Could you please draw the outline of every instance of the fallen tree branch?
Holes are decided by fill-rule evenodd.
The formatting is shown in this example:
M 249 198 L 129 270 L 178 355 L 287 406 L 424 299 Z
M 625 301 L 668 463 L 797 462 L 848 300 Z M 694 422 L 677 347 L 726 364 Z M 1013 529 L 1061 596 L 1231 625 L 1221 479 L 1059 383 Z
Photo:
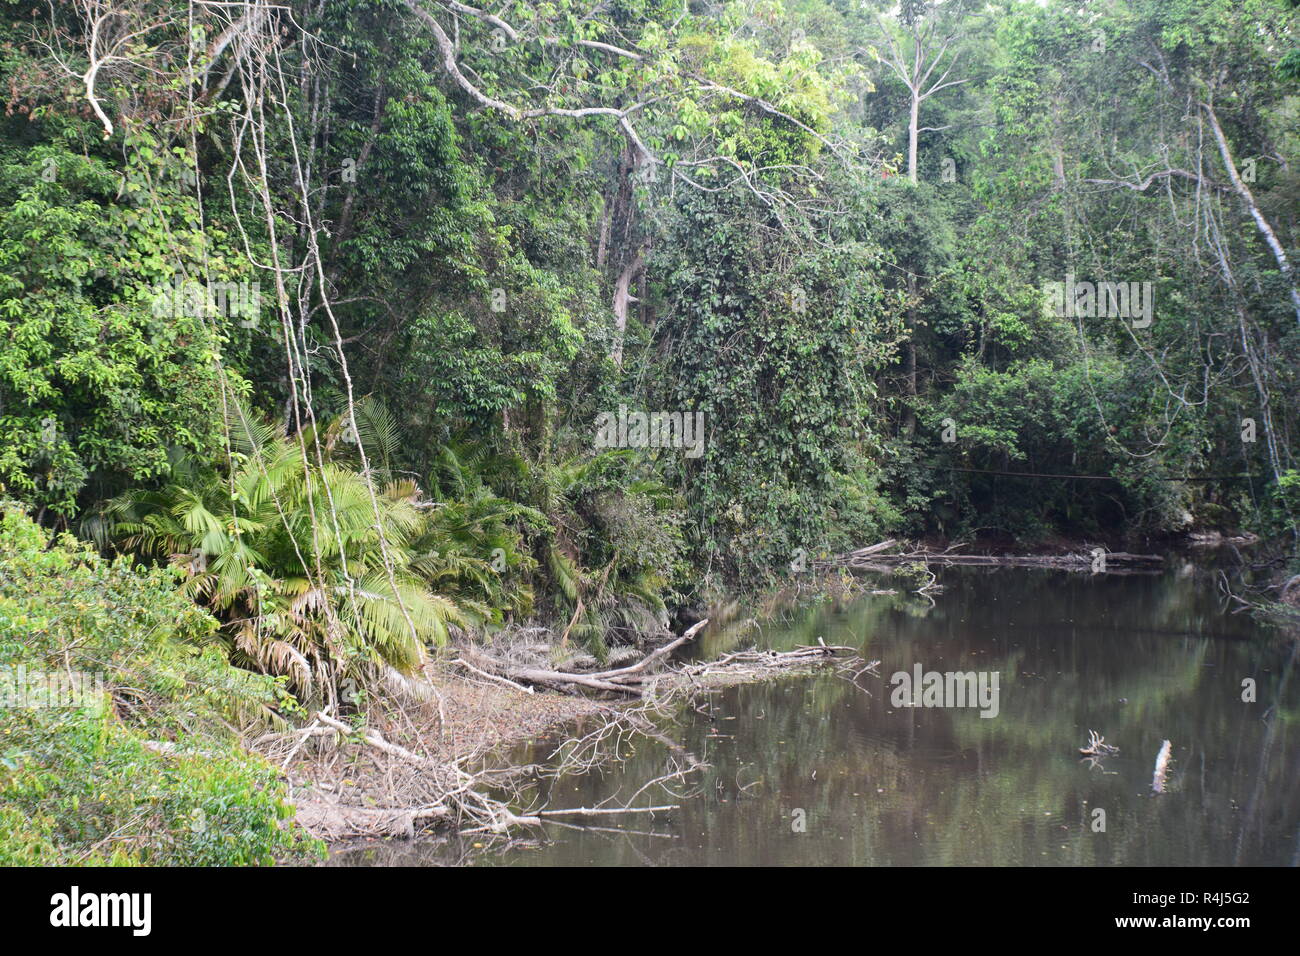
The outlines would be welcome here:
M 521 681 L 558 687 L 577 686 L 614 693 L 640 695 L 641 691 L 635 686 L 647 678 L 647 670 L 653 664 L 667 658 L 675 650 L 694 638 L 709 622 L 705 619 L 692 626 L 679 637 L 652 652 L 635 664 L 610 670 L 587 673 L 555 670 L 515 664 L 492 657 L 470 648 L 465 651 L 481 667 L 513 682 Z
M 860 570 L 885 571 L 902 564 L 936 564 L 942 566 L 1038 567 L 1072 570 L 1091 570 L 1094 565 L 1093 553 L 1076 553 L 1060 555 L 1024 555 L 956 554 L 950 550 L 938 552 L 925 548 L 894 553 L 883 553 L 898 543 L 891 539 L 833 558 L 823 564 L 827 567 L 844 567 Z M 1165 559 L 1159 555 L 1122 552 L 1104 552 L 1105 566 L 1122 565 L 1126 568 L 1161 565 Z
M 1119 752 L 1119 748 L 1106 743 L 1103 736 L 1099 735 L 1094 730 L 1088 730 L 1089 740 L 1087 746 L 1079 748 L 1079 753 L 1084 756 L 1099 757 L 1112 755 Z
M 459 664 L 468 670 L 477 675 L 519 690 L 530 695 L 534 693 L 534 688 L 519 684 L 507 678 L 479 669 L 462 658 L 457 658 L 453 663 Z
M 632 675 L 641 673 L 651 664 L 670 655 L 676 649 L 693 639 L 697 633 L 710 623 L 708 619 L 703 619 L 690 627 L 678 638 L 654 651 L 638 663 L 622 668 L 601 672 L 591 675 L 600 679 L 617 680 L 626 679 Z
M 640 693 L 635 688 L 601 679 L 585 674 L 514 665 L 474 652 L 475 659 L 489 667 L 494 667 L 503 675 L 515 681 L 527 681 L 531 683 L 562 687 L 566 685 L 576 685 L 609 692 L 635 694 Z
M 1155 793 L 1163 793 L 1166 785 L 1166 778 L 1171 757 L 1171 741 L 1166 739 L 1158 753 L 1154 770 L 1152 788 Z
M 359 730 L 329 715 L 324 711 L 320 711 L 314 716 L 319 722 L 347 736 L 360 733 L 362 740 L 369 745 L 386 753 L 408 762 L 420 765 L 429 765 L 431 761 L 398 745 L 388 742 L 378 732 L 365 728 Z
M 610 807 L 588 808 L 583 807 L 566 809 L 548 810 L 535 811 L 534 816 L 539 817 L 569 816 L 576 815 L 607 815 L 664 812 L 680 809 L 680 804 L 646 807 Z
M 715 659 L 662 670 L 653 666 L 667 660 L 673 652 L 694 638 L 708 623 L 707 619 L 698 622 L 677 638 L 654 651 L 636 663 L 625 667 L 593 672 L 563 671 L 515 663 L 486 655 L 471 648 L 463 652 L 472 656 L 478 666 L 510 680 L 569 689 L 584 688 L 632 696 L 672 694 L 694 686 L 703 677 L 757 678 L 773 672 L 821 665 L 833 657 L 841 670 L 853 669 L 855 677 L 872 669 L 877 662 L 865 662 L 852 647 L 820 644 L 783 651 L 754 649 L 724 654 Z

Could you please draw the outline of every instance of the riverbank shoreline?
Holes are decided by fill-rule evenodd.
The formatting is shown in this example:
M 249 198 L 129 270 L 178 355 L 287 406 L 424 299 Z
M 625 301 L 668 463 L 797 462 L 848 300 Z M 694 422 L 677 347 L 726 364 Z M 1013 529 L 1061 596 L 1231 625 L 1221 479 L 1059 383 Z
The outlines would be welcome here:
M 426 763 L 473 775 L 490 756 L 597 713 L 606 705 L 590 698 L 553 692 L 527 693 L 504 685 L 453 673 L 449 666 L 437 662 L 426 667 L 427 687 L 435 696 L 432 700 L 375 703 L 364 713 L 345 715 L 340 722 L 354 730 L 349 734 L 315 719 L 297 730 L 257 741 L 254 748 L 280 766 L 286 777 L 296 825 L 327 844 L 368 837 L 411 838 L 426 825 L 450 821 L 452 815 L 420 798 L 429 796 L 410 777 Z M 280 756 L 288 743 L 291 753 Z
M 324 843 L 335 846 L 363 839 L 411 839 L 436 830 L 501 836 L 518 828 L 540 825 L 544 816 L 643 813 L 646 806 L 606 807 L 598 809 L 534 807 L 524 793 L 541 768 L 517 755 L 520 747 L 546 738 L 555 745 L 546 756 L 549 777 L 588 770 L 621 760 L 621 748 L 634 737 L 668 741 L 657 725 L 676 708 L 721 687 L 828 669 L 855 683 L 879 663 L 861 660 L 854 648 L 817 643 L 780 651 L 749 647 L 674 662 L 671 657 L 710 622 L 703 620 L 632 664 L 594 673 L 516 668 L 500 657 L 475 652 L 473 659 L 487 669 L 466 665 L 463 657 L 442 660 L 425 668 L 424 699 L 416 704 L 388 701 L 342 719 L 323 709 L 301 728 L 260 738 L 256 749 L 285 772 L 297 826 Z M 682 779 L 704 766 L 685 754 L 679 767 L 664 779 Z

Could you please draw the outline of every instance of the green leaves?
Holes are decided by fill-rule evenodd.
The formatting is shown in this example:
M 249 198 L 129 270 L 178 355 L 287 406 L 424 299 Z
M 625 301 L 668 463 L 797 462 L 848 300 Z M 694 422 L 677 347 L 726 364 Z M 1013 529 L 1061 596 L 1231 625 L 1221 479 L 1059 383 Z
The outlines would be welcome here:
M 153 306 L 157 289 L 179 271 L 196 268 L 205 237 L 194 231 L 186 200 L 175 194 L 158 206 L 134 207 L 116 195 L 124 180 L 107 162 L 52 145 L 35 146 L 0 169 L 0 297 L 0 429 L 8 437 L 0 451 L 0 481 L 28 501 L 69 517 L 93 495 L 166 473 L 168 446 L 210 449 L 217 432 L 219 374 L 213 362 L 222 330 L 202 315 L 159 315 Z M 142 153 L 136 163 L 156 175 L 163 158 Z
M 231 667 L 221 650 L 203 645 L 217 622 L 179 593 L 163 568 L 139 569 L 125 556 L 109 562 L 66 535 L 52 539 L 11 502 L 0 504 L 0 672 L 11 686 L 20 670 L 35 691 L 49 674 L 79 673 L 101 679 L 110 707 L 22 706 L 8 699 L 0 710 L 0 735 L 6 749 L 0 763 L 0 861 L 7 865 L 104 864 L 207 865 L 266 864 L 312 847 L 281 822 L 291 813 L 273 767 L 239 749 L 231 727 L 258 718 L 278 699 L 270 680 Z
M 175 458 L 171 482 L 156 491 L 137 491 L 118 497 L 105 509 L 109 525 L 122 545 L 173 565 L 185 578 L 183 589 L 218 616 L 234 659 L 258 670 L 288 677 L 291 689 L 308 699 L 332 699 L 336 683 L 349 673 L 364 680 L 386 666 L 409 674 L 425 660 L 429 648 L 446 645 L 449 627 L 495 622 L 525 595 L 505 585 L 509 572 L 524 563 L 518 535 L 510 526 L 521 510 L 494 496 L 449 451 L 444 470 L 459 494 L 451 501 L 426 501 L 413 481 L 394 478 L 388 467 L 400 441 L 392 415 L 376 401 L 362 400 L 349 420 L 341 415 L 295 437 L 282 435 L 237 409 L 231 420 L 232 445 L 241 451 L 225 474 L 192 457 Z M 358 438 L 368 450 L 371 486 L 362 474 Z
M 708 435 L 707 453 L 696 462 L 665 460 L 663 473 L 685 490 L 689 519 L 685 530 L 697 563 L 722 567 L 724 576 L 756 581 L 783 572 L 799 547 L 809 553 L 877 531 L 868 510 L 849 505 L 840 476 L 865 467 L 861 421 L 868 384 L 883 357 L 876 337 L 883 323 L 878 286 L 854 240 L 865 224 L 849 215 L 840 220 L 838 242 L 822 248 L 796 226 L 780 226 L 743 190 L 714 195 L 682 194 L 656 267 L 665 278 L 664 316 L 656 330 L 662 348 L 672 349 L 673 362 L 662 369 L 652 407 L 704 411 Z

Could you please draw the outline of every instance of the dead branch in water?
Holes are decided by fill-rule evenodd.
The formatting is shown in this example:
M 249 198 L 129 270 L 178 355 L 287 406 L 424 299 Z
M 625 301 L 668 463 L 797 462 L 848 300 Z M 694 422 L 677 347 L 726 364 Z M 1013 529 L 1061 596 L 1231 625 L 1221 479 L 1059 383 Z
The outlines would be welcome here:
M 831 663 L 837 672 L 854 680 L 863 672 L 873 672 L 880 662 L 866 660 L 858 656 L 854 648 L 820 643 L 816 645 L 803 645 L 788 651 L 758 650 L 754 649 L 724 654 L 713 660 L 683 667 L 682 673 L 692 678 L 723 674 L 728 675 L 742 673 L 750 677 Z
M 409 838 L 432 824 L 450 825 L 463 834 L 504 835 L 519 828 L 562 824 L 561 817 L 639 815 L 671 812 L 692 794 L 694 774 L 708 766 L 660 730 L 654 720 L 667 714 L 671 703 L 704 688 L 830 665 L 841 676 L 854 682 L 879 664 L 861 659 L 853 648 L 819 644 L 782 651 L 744 650 L 689 664 L 669 664 L 672 653 L 695 637 L 708 621 L 701 621 L 673 640 L 629 665 L 586 672 L 553 669 L 507 660 L 467 647 L 455 662 L 473 675 L 531 694 L 534 685 L 614 695 L 613 704 L 590 703 L 600 712 L 596 728 L 559 742 L 543 766 L 504 764 L 484 748 L 460 757 L 437 759 L 396 743 L 372 726 L 353 726 L 328 708 L 315 713 L 307 727 L 259 739 L 259 749 L 284 766 L 310 744 L 317 776 L 294 793 L 299 822 L 321 839 L 336 840 L 360 836 Z M 622 760 L 635 749 L 636 738 L 656 741 L 667 753 L 660 773 L 628 794 L 617 794 L 601 806 L 568 808 L 538 805 L 536 781 L 591 771 Z M 355 786 L 360 775 L 373 782 L 364 788 Z M 392 732 L 403 733 L 400 713 Z
M 1152 788 L 1155 793 L 1163 793 L 1165 789 L 1167 772 L 1171 757 L 1171 741 L 1166 739 L 1163 743 L 1156 760 L 1153 778 Z
M 501 834 L 521 826 L 540 826 L 551 817 L 598 816 L 667 812 L 680 808 L 678 803 L 644 807 L 631 804 L 655 785 L 676 796 L 668 785 L 705 765 L 692 757 L 680 765 L 674 755 L 667 772 L 646 783 L 622 805 L 612 803 L 596 807 L 549 808 L 529 806 L 517 811 L 511 807 L 524 804 L 524 782 L 543 776 L 552 778 L 593 769 L 619 752 L 627 733 L 654 726 L 633 714 L 615 716 L 590 737 L 565 741 L 551 756 L 559 758 L 545 772 L 534 766 L 468 769 L 460 762 L 439 762 L 392 743 L 371 728 L 355 728 L 323 711 L 314 714 L 313 733 L 335 734 L 345 743 L 360 744 L 387 759 L 386 778 L 393 782 L 393 790 L 420 801 L 396 806 L 361 805 L 318 787 L 297 795 L 294 801 L 298 823 L 320 839 L 331 840 L 360 837 L 412 838 L 429 823 L 448 823 L 458 826 L 461 834 Z M 614 744 L 612 753 L 601 753 L 601 743 Z M 489 795 L 489 790 L 503 793 L 501 797 Z
M 1059 555 L 1004 555 L 955 553 L 956 545 L 944 551 L 934 551 L 926 548 L 885 553 L 900 543 L 894 539 L 890 539 L 835 557 L 824 563 L 824 567 L 842 567 L 856 570 L 887 571 L 899 565 L 918 563 L 928 567 L 932 564 L 944 566 L 1029 567 L 1116 573 L 1139 571 L 1163 564 L 1163 556 L 1137 554 L 1125 552 L 1103 552 L 1105 562 L 1099 562 L 1093 552 Z
M 829 645 L 803 646 L 789 651 L 751 650 L 724 654 L 714 660 L 662 669 L 655 666 L 666 662 L 673 651 L 690 641 L 708 623 L 707 619 L 695 624 L 680 636 L 632 665 L 595 672 L 556 670 L 516 663 L 470 649 L 464 652 L 478 669 L 515 683 L 549 686 L 569 690 L 581 688 L 634 697 L 658 696 L 706 676 L 729 675 L 739 678 L 757 678 L 779 671 L 791 671 L 832 662 L 841 670 L 850 667 L 859 674 L 875 665 L 860 658 L 855 648 Z
M 1103 736 L 1090 729 L 1088 733 L 1089 739 L 1087 746 L 1079 748 L 1079 752 L 1082 756 L 1093 757 L 1100 757 L 1109 756 L 1119 752 L 1119 748 L 1106 743 Z

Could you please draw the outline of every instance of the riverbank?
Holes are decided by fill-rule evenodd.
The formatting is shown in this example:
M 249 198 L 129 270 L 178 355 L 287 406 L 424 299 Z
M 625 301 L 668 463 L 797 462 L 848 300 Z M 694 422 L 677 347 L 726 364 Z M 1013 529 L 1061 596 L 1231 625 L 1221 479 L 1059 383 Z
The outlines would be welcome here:
M 632 663 L 601 670 L 584 669 L 581 654 L 568 665 L 537 666 L 530 656 L 559 660 L 561 647 L 530 641 L 494 641 L 491 653 L 467 647 L 426 669 L 423 699 L 416 703 L 394 699 L 368 707 L 363 725 L 359 714 L 341 718 L 325 709 L 300 728 L 259 738 L 253 747 L 286 772 L 298 827 L 328 843 L 361 838 L 408 838 L 438 829 L 494 835 L 540 824 L 544 817 L 643 813 L 644 804 L 595 808 L 534 807 L 524 792 L 540 771 L 535 764 L 509 759 L 517 745 L 546 738 L 551 777 L 619 761 L 623 748 L 635 738 L 665 740 L 655 723 L 667 712 L 698 695 L 727 686 L 826 668 L 855 683 L 874 668 L 851 648 L 818 643 L 780 651 L 740 648 L 695 660 L 673 661 L 674 655 L 709 624 L 706 619 Z M 680 765 L 666 773 L 663 783 L 681 780 L 700 768 L 684 755 Z
M 453 674 L 448 667 L 430 667 L 427 685 L 438 695 L 431 701 L 374 703 L 367 711 L 364 724 L 353 714 L 330 726 L 318 717 L 299 730 L 259 738 L 253 745 L 286 773 L 296 824 L 312 835 L 327 842 L 364 837 L 412 838 L 420 829 L 452 822 L 457 814 L 447 799 L 460 788 L 491 784 L 493 775 L 486 770 L 493 754 L 599 712 L 603 705 L 595 700 L 552 692 L 526 693 L 503 685 Z M 430 767 L 442 771 L 432 775 L 422 772 Z

